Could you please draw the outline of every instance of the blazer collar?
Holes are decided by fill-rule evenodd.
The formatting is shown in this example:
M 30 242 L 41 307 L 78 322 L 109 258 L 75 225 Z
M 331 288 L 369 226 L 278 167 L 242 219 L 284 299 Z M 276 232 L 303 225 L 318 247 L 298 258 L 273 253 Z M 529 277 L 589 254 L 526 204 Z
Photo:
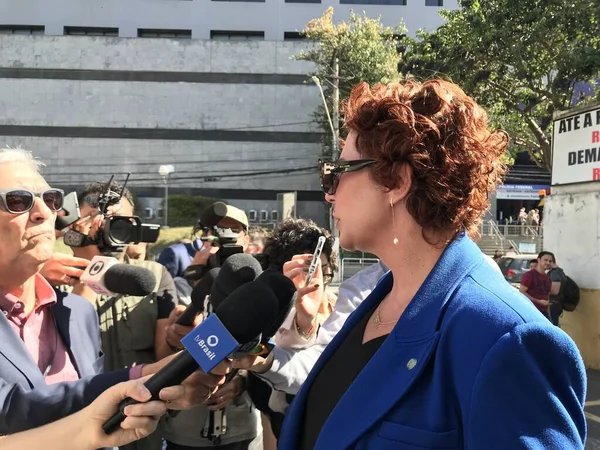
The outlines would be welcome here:
M 392 332 L 340 400 L 323 426 L 315 448 L 325 450 L 333 448 L 348 448 L 400 401 L 425 368 L 435 350 L 439 337 L 438 332 L 446 304 L 458 285 L 483 258 L 480 249 L 463 233 L 448 246 L 401 317 Z M 282 448 L 295 448 L 300 440 L 304 419 L 307 394 L 315 378 L 352 329 L 367 314 L 374 309 L 391 290 L 393 283 L 392 273 L 388 273 L 349 318 L 343 328 L 326 348 L 293 403 L 286 420 L 286 432 L 282 437 Z

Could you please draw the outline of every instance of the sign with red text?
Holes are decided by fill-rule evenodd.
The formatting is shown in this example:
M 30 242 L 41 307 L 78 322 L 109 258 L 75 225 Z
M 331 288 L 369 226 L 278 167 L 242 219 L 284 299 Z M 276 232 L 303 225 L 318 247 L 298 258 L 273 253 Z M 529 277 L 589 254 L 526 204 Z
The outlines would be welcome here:
M 596 181 L 600 181 L 600 105 L 587 110 L 580 110 L 571 115 L 567 114 L 554 121 L 553 130 L 553 152 L 552 185 L 558 185 Z

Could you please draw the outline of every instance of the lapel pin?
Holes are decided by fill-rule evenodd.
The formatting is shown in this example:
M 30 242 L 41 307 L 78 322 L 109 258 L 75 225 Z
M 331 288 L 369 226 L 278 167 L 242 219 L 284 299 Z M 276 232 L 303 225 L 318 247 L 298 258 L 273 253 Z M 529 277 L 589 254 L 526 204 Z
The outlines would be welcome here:
M 413 358 L 412 358 L 407 362 L 407 366 L 408 370 L 412 370 L 416 367 L 417 363 L 417 359 Z

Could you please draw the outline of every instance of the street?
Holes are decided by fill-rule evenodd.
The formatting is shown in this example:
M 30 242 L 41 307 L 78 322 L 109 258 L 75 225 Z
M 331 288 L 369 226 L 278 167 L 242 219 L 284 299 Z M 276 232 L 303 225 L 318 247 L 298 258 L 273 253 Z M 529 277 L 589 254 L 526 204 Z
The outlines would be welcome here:
M 600 371 L 594 371 L 590 370 L 587 372 L 588 380 L 588 387 L 585 410 L 587 419 L 588 429 L 588 436 L 585 450 L 600 450 Z

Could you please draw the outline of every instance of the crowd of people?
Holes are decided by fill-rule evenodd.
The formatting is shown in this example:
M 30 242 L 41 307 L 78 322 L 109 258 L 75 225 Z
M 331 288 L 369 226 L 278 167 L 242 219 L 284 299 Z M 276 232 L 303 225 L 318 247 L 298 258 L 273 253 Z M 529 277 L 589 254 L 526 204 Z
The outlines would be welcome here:
M 117 446 L 128 450 L 253 449 L 341 449 L 358 448 L 583 449 L 586 433 L 584 406 L 586 382 L 584 365 L 572 340 L 540 313 L 549 305 L 536 294 L 537 285 L 549 285 L 542 273 L 519 292 L 510 286 L 473 241 L 492 192 L 506 172 L 501 159 L 509 142 L 505 132 L 489 128 L 486 113 L 456 85 L 443 80 L 411 81 L 371 87 L 363 82 L 353 89 L 344 110 L 347 135 L 339 160 L 318 162 L 319 174 L 326 201 L 332 205 L 342 248 L 373 253 L 380 261 L 341 283 L 337 294 L 329 288 L 338 265 L 335 241 L 329 232 L 307 219 L 287 219 L 269 234 L 251 233 L 245 212 L 230 205 L 216 227 L 197 224 L 194 239 L 167 247 L 155 261 L 147 260 L 144 245 L 105 247 L 97 238 L 107 217 L 133 214 L 134 197 L 120 186 L 94 181 L 78 194 L 82 217 L 61 234 L 84 243 L 69 256 L 54 253 L 56 216 L 60 214 L 64 193 L 49 186 L 39 172 L 40 162 L 25 150 L 0 150 L 0 310 L 0 354 L 0 435 L 5 448 L 40 445 L 50 439 L 78 448 Z M 291 280 L 296 290 L 290 315 L 274 336 L 274 347 L 268 352 L 228 358 L 208 373 L 198 370 L 180 384 L 163 390 L 157 400 L 125 408 L 126 419 L 117 433 L 105 435 L 100 427 L 127 395 L 143 402 L 151 399 L 140 384 L 182 352 L 182 338 L 208 318 L 201 311 L 189 327 L 176 323 L 190 301 L 192 290 L 208 276 L 216 254 L 222 250 L 215 238 L 224 229 L 244 253 L 261 254 L 261 262 Z M 157 282 L 149 295 L 99 295 L 79 278 L 96 256 L 109 256 L 152 272 Z M 99 214 L 100 194 L 111 190 L 124 194 L 105 211 Z M 320 237 L 326 242 L 310 283 L 305 278 Z M 217 413 L 227 417 L 226 433 L 205 434 Z M 547 253 L 539 256 L 538 267 L 549 269 L 554 257 Z

